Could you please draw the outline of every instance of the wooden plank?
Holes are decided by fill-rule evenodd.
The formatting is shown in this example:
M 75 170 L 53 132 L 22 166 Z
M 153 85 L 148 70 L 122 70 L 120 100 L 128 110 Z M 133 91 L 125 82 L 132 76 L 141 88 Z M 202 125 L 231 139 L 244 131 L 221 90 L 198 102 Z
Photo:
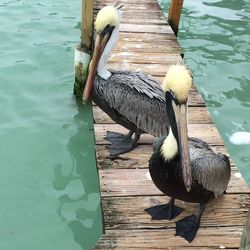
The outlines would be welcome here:
M 142 9 L 146 9 L 151 8 L 152 10 L 159 9 L 159 6 L 157 2 L 151 0 L 147 1 L 147 0 L 142 2 L 140 1 L 135 1 L 129 0 L 131 1 L 124 1 L 122 0 L 118 2 L 120 4 L 118 5 L 123 5 L 122 10 L 123 12 L 127 11 L 127 10 L 132 8 L 133 9 L 138 7 L 138 8 Z M 98 5 L 96 3 L 96 8 L 101 8 L 107 5 L 113 5 L 114 3 L 114 1 L 107 0 L 101 1 L 97 1 L 99 0 L 95 1 Z
M 166 25 L 166 19 L 164 18 L 156 18 L 158 19 L 150 18 L 151 19 L 144 17 L 146 16 L 138 17 L 134 16 L 136 17 L 131 17 L 126 19 L 126 20 L 121 22 L 121 23 L 138 24 L 149 24 L 153 25 L 151 24 L 160 25 Z
M 211 124 L 212 122 L 211 118 L 207 111 L 205 107 L 190 107 L 188 110 L 188 120 L 189 124 L 193 124 L 197 123 L 202 124 Z M 95 123 L 110 124 L 114 124 L 114 121 L 105 113 L 98 107 L 96 106 L 94 106 L 94 117 Z
M 114 196 L 112 197 L 119 196 L 141 196 L 162 195 L 162 193 L 156 188 L 151 179 L 148 178 L 148 169 L 107 169 L 103 170 L 99 170 L 99 173 L 101 185 L 101 190 L 102 196 Z M 250 191 L 247 187 L 243 179 L 240 175 L 235 175 L 235 173 L 240 173 L 236 170 L 231 172 L 231 178 L 228 186 L 227 193 L 250 193 Z
M 102 205 L 104 213 L 105 229 L 127 230 L 140 229 L 157 229 L 166 227 L 169 228 L 175 228 L 175 222 L 191 214 L 197 214 L 199 210 L 199 204 L 187 203 L 176 199 L 175 204 L 185 210 L 176 218 L 170 221 L 166 220 L 151 220 L 151 216 L 143 210 L 145 209 L 160 204 L 165 204 L 169 201 L 169 197 L 161 196 L 137 196 L 135 197 L 107 197 L 103 198 Z M 213 201 L 207 205 L 201 220 L 201 228 L 214 227 L 225 227 L 240 226 L 243 228 L 246 220 L 250 203 L 250 194 L 241 194 L 239 195 L 233 194 L 231 195 L 224 195 Z
M 166 42 L 172 41 L 173 43 L 179 45 L 178 40 L 177 42 L 176 38 L 173 33 L 167 34 L 154 34 L 153 36 L 146 33 L 134 33 L 124 32 L 120 32 L 119 39 L 118 43 L 119 42 L 125 41 L 128 42 L 128 41 L 135 42 L 143 42 L 154 43 L 156 42 L 161 44 L 163 41 L 166 45 Z
M 130 0 L 119 0 L 119 4 L 131 5 L 144 4 L 156 3 L 155 1 L 149 0 L 136 0 L 138 1 Z M 95 3 L 96 1 L 96 5 L 104 4 L 107 5 L 105 4 L 109 4 L 113 5 L 114 3 L 114 1 L 112 0 L 96 0 Z
M 97 152 L 97 160 L 99 169 L 112 168 L 116 168 L 129 169 L 138 168 L 136 169 L 143 168 L 148 169 L 148 161 L 151 156 L 152 152 L 152 145 L 148 144 L 150 145 L 141 145 L 137 146 L 134 150 L 128 153 L 121 155 L 118 158 L 110 160 L 109 153 L 106 147 L 106 145 L 100 145 L 96 146 Z M 223 153 L 227 155 L 228 155 L 227 150 L 224 146 L 211 146 L 213 150 L 217 153 Z M 231 162 L 231 166 L 232 170 L 236 170 L 236 167 L 234 162 L 229 158 Z M 239 175 L 239 173 L 236 174 Z
M 223 142 L 214 124 L 189 124 L 188 126 L 189 136 L 192 137 L 197 137 L 202 139 L 208 143 L 214 145 L 223 145 Z M 128 130 L 121 126 L 117 124 L 95 124 L 96 141 L 96 145 L 107 144 L 107 141 L 103 138 L 106 136 L 106 132 L 109 131 L 119 132 L 124 134 L 128 132 Z M 139 143 L 144 144 L 152 144 L 154 140 L 153 136 L 147 134 L 141 136 Z
M 145 33 L 149 33 L 153 34 L 156 33 L 165 34 L 173 32 L 169 26 L 161 25 L 151 25 L 149 24 L 145 25 L 139 24 L 121 23 L 120 26 L 120 31 L 124 32 L 128 32 Z M 138 14 L 138 12 L 136 12 L 131 16 L 134 16 Z M 144 11 L 143 13 L 145 13 Z
M 172 66 L 172 63 L 153 64 L 148 64 L 132 63 L 121 61 L 123 62 L 118 63 L 114 62 L 109 62 L 109 68 L 111 68 L 114 70 L 119 70 L 123 69 L 140 72 L 146 72 L 151 75 L 154 76 L 165 76 L 170 66 Z M 181 62 L 181 58 L 180 60 L 175 62 L 176 63 Z M 136 50 L 134 49 L 133 49 L 134 51 Z
M 191 250 L 193 249 L 197 250 L 214 249 L 238 249 L 242 228 L 237 226 L 231 227 L 223 227 L 200 228 L 199 232 L 194 241 L 190 244 L 186 241 L 179 237 L 174 236 L 175 234 L 175 229 L 165 227 L 161 229 L 151 230 L 143 229 L 145 230 L 106 230 L 106 235 L 103 236 L 94 249 L 115 249 L 146 249 L 150 250 L 155 249 L 177 249 L 175 250 L 187 249 Z
M 182 53 L 182 51 L 176 42 L 169 42 L 170 46 L 165 42 L 159 43 L 161 42 L 153 43 L 155 44 L 151 44 L 147 42 L 143 42 L 137 43 L 139 42 L 135 42 L 127 41 L 129 42 L 123 41 L 124 42 L 119 41 L 114 49 L 114 51 L 130 52 L 130 51 L 137 52 L 146 53 L 150 51 L 152 53 L 165 53 L 178 54 Z M 123 64 L 123 62 L 121 59 L 120 63 Z M 179 58 L 181 62 L 181 57 L 179 57 Z M 166 70 L 163 71 L 166 73 Z
M 148 53 L 150 52 L 153 56 L 155 52 L 156 53 L 162 53 L 162 56 L 164 56 L 166 61 L 166 57 L 170 56 L 170 53 L 174 55 L 178 54 L 179 57 L 183 52 L 178 45 L 174 42 L 170 40 L 168 41 L 164 41 L 156 44 L 151 44 L 148 42 L 143 42 L 145 41 L 140 42 L 134 41 L 136 42 L 128 41 L 122 41 L 118 42 L 118 43 L 114 49 L 112 54 L 116 54 L 119 52 L 138 52 L 142 53 L 142 56 L 144 53 Z
M 180 61 L 179 54 L 175 54 L 171 53 L 167 57 L 166 54 L 158 53 L 150 53 L 146 52 L 142 53 L 131 51 L 122 51 L 115 50 L 112 54 L 109 59 L 109 62 L 120 62 L 120 60 L 131 63 L 139 63 L 146 64 L 151 63 L 149 64 L 159 63 L 157 64 L 168 63 L 175 64 Z

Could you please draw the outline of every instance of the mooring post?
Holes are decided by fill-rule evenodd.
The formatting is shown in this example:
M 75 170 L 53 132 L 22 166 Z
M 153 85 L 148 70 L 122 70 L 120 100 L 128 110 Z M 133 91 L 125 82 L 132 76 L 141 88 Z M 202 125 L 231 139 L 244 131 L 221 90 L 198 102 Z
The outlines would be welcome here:
M 182 10 L 183 4 L 183 0 L 171 0 L 169 10 L 168 21 L 174 32 L 177 37 L 178 31 L 179 23 Z
M 93 21 L 93 0 L 82 0 L 82 17 L 81 36 L 81 45 L 82 49 L 86 49 L 88 52 L 91 48 L 92 42 Z
M 92 47 L 92 42 L 93 20 L 93 0 L 82 0 L 82 8 L 81 37 L 81 41 L 79 45 L 75 48 L 75 60 L 74 62 L 75 76 L 74 93 L 76 96 L 81 98 L 86 80 L 87 76 L 89 62 L 90 62 Z

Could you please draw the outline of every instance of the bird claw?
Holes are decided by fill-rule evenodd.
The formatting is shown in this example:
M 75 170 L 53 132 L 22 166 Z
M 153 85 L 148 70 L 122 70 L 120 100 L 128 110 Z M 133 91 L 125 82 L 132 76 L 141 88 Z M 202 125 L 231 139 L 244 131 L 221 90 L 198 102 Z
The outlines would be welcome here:
M 165 205 L 160 205 L 154 206 L 143 210 L 150 214 L 153 220 L 162 220 L 166 219 L 167 220 L 171 220 L 178 216 L 183 210 L 182 208 L 178 207 L 173 204 L 163 204 Z
M 111 157 L 112 157 L 129 152 L 130 151 L 134 148 L 133 145 L 133 139 L 129 138 L 127 138 L 123 140 L 116 143 L 111 144 L 106 146 L 109 152 Z
M 125 139 L 126 137 L 127 139 L 126 135 L 123 134 L 110 131 L 107 131 L 107 133 L 105 137 L 103 138 L 106 140 L 112 143 L 116 143 L 121 141 Z

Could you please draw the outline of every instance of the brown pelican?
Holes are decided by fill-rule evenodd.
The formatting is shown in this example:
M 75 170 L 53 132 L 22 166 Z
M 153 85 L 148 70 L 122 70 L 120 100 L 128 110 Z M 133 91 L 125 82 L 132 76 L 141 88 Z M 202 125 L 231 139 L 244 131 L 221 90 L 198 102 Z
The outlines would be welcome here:
M 173 219 L 181 213 L 182 209 L 174 205 L 174 200 L 177 199 L 188 202 L 196 203 L 200 203 L 200 210 L 198 216 L 192 215 L 184 218 L 176 222 L 176 235 L 180 236 L 191 242 L 194 238 L 199 228 L 201 217 L 207 203 L 221 195 L 226 190 L 230 177 L 230 165 L 228 157 L 223 154 L 215 154 L 207 143 L 197 138 L 187 138 L 187 122 L 186 118 L 187 108 L 187 100 L 188 94 L 192 81 L 189 71 L 184 66 L 176 65 L 170 68 L 163 83 L 163 88 L 165 92 L 166 102 L 166 111 L 169 118 L 170 126 L 170 130 L 168 136 L 156 140 L 153 146 L 153 153 L 149 162 L 149 170 L 152 180 L 159 190 L 171 197 L 168 204 L 153 207 L 145 209 L 152 217 L 152 219 Z M 192 182 L 189 191 L 184 184 L 182 176 L 183 167 L 191 169 Z M 189 159 L 190 156 L 190 163 L 189 167 L 183 165 L 183 157 Z
M 168 134 L 168 119 L 165 113 L 165 106 L 164 93 L 158 83 L 150 76 L 140 72 L 120 71 L 109 71 L 107 68 L 107 59 L 118 39 L 119 33 L 120 13 L 120 7 L 112 6 L 106 6 L 100 10 L 96 17 L 95 26 L 96 34 L 95 47 L 83 96 L 83 101 L 86 102 L 90 95 L 95 103 L 117 123 L 131 131 L 126 136 L 118 133 L 108 132 L 106 139 L 112 143 L 108 148 L 111 156 L 115 156 L 129 151 L 136 147 L 138 141 L 142 133 L 149 133 L 155 136 L 162 136 Z M 133 139 L 132 134 L 135 134 Z

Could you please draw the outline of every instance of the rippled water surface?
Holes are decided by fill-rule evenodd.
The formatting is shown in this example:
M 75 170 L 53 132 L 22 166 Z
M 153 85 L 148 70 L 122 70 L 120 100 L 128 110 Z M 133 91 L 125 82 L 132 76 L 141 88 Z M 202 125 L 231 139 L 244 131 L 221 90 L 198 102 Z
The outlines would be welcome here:
M 0 192 L 1 201 L 0 206 L 0 219 L 1 223 L 0 238 L 0 248 L 6 250 L 45 250 L 66 250 L 89 249 L 101 232 L 101 219 L 99 187 L 96 173 L 96 169 L 90 167 L 86 161 L 84 138 L 84 132 L 88 126 L 84 121 L 82 106 L 77 104 L 72 94 L 73 86 L 73 63 L 74 47 L 79 41 L 79 26 L 81 1 L 46 1 L 0 0 L 0 104 L 1 108 L 0 123 L 0 181 L 1 185 Z
M 244 177 L 250 188 L 250 145 L 234 145 L 229 140 L 230 136 L 237 131 L 243 131 L 250 132 L 250 20 L 250 0 L 209 0 L 205 1 L 189 0 L 184 2 L 184 7 L 180 24 L 179 37 L 179 41 L 185 53 L 185 60 L 188 66 L 192 69 L 196 85 L 204 97 L 206 104 L 221 135 L 231 155 Z M 164 10 L 168 10 L 169 1 L 164 0 L 160 0 L 161 5 Z

